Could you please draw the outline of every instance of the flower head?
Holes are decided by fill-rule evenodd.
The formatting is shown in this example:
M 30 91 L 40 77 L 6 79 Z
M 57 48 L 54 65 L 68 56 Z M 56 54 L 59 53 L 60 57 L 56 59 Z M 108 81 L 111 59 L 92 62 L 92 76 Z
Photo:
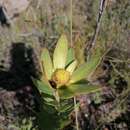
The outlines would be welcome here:
M 68 51 L 68 43 L 67 39 L 65 35 L 62 35 L 60 39 L 59 39 L 55 49 L 54 52 L 53 56 L 53 60 L 51 60 L 51 58 L 49 54 L 49 51 L 45 48 L 43 49 L 42 54 L 42 63 L 44 70 L 45 76 L 47 77 L 48 81 L 51 81 L 55 83 L 57 89 L 58 88 L 59 88 L 68 84 L 69 84 L 70 79 L 71 81 L 71 76 L 74 70 L 76 69 L 77 63 L 76 59 L 74 57 L 74 53 L 72 49 L 69 49 Z M 69 57 L 71 58 L 68 58 Z
M 61 86 L 67 84 L 69 82 L 70 76 L 70 72 L 67 71 L 63 69 L 58 69 L 53 73 L 52 77 L 52 81 L 53 81 L 58 85 L 56 86 Z
M 42 77 L 42 79 L 38 86 L 42 92 L 52 95 L 53 94 L 53 90 L 56 89 L 60 97 L 64 99 L 73 97 L 74 96 L 79 94 L 86 93 L 94 92 L 101 89 L 99 86 L 96 86 L 91 84 L 86 80 L 88 76 L 89 76 L 93 73 L 97 66 L 100 62 L 102 58 L 102 53 L 101 49 L 95 49 L 95 51 L 93 55 L 92 53 L 90 60 L 86 63 L 83 64 L 79 66 L 76 65 L 78 64 L 74 54 L 74 49 L 72 48 L 68 48 L 68 41 L 66 35 L 62 35 L 58 41 L 55 48 L 54 52 L 53 57 L 50 57 L 49 51 L 45 48 L 42 51 L 41 57 L 42 69 L 44 70 L 43 74 L 44 80 Z

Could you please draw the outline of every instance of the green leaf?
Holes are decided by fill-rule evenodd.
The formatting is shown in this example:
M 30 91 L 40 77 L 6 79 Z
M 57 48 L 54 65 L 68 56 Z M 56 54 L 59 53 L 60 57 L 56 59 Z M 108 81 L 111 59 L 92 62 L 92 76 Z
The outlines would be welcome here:
M 47 78 L 47 79 L 51 79 L 51 78 L 53 71 L 53 67 L 51 58 L 49 52 L 45 47 L 42 51 L 41 58 L 41 60 L 43 64 L 45 74 Z
M 40 112 L 38 114 L 38 119 L 37 117 L 38 121 L 38 126 L 40 130 L 61 130 L 67 126 L 71 123 L 71 120 L 69 120 L 68 116 L 70 113 L 69 111 L 69 114 L 67 109 L 65 112 L 61 113 L 55 109 L 55 107 L 45 104 L 44 105 L 44 101 L 43 104 L 39 104 L 43 106 L 40 107 Z
M 70 125 L 71 124 L 71 120 L 67 119 L 60 122 L 60 130 L 63 130 L 65 127 Z
M 49 82 L 48 85 L 46 82 L 38 80 L 33 78 L 33 82 L 35 86 L 36 84 L 36 86 L 40 92 L 47 94 L 52 96 L 53 94 L 53 89 L 49 86 Z
M 104 55 L 104 52 L 100 49 L 102 48 L 96 48 L 93 52 L 89 60 L 85 63 L 79 66 L 73 73 L 71 77 L 70 83 L 73 83 L 89 77 L 96 69 L 97 67 L 101 62 Z
M 60 125 L 59 122 L 59 118 L 58 114 L 54 108 L 55 107 L 48 106 L 50 105 L 43 104 L 43 107 L 41 107 L 41 110 L 38 114 L 38 118 L 37 116 L 38 121 L 38 125 L 39 129 L 44 130 L 42 129 L 47 130 L 59 130 Z
M 60 113 L 65 113 L 63 114 L 71 113 L 72 110 L 73 112 L 74 106 L 72 103 L 73 102 L 68 102 L 67 100 L 65 101 L 66 100 L 61 100 L 60 102 L 60 106 L 58 110 Z M 67 102 L 66 103 L 66 101 L 67 101 Z
M 96 92 L 101 90 L 101 87 L 98 86 L 85 83 L 80 83 L 82 84 L 78 83 L 80 84 L 72 84 L 68 86 L 64 86 L 59 89 L 58 88 L 59 95 L 61 99 L 67 99 L 71 98 L 75 96 L 77 96 L 81 94 L 88 94 Z
M 72 74 L 75 69 L 77 65 L 77 60 L 74 60 L 67 68 L 66 70 Z
M 74 48 L 73 50 L 73 48 L 69 48 L 67 56 L 66 66 L 67 66 L 74 60 L 75 60 Z
M 68 50 L 68 41 L 66 35 L 62 35 L 58 41 L 58 42 L 54 51 L 53 59 L 54 67 L 55 69 L 60 68 L 65 68 L 65 66 Z

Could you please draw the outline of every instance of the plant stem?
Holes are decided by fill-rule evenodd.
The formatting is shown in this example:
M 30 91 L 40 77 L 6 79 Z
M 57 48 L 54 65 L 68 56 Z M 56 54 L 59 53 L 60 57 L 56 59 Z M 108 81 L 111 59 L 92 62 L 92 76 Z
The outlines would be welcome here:
M 72 48 L 73 44 L 73 36 L 72 38 L 73 33 L 72 35 L 73 31 L 72 33 L 73 26 L 72 23 L 73 25 L 73 19 L 72 21 L 73 17 L 72 19 L 73 15 L 73 7 L 72 6 L 73 0 L 70 0 L 70 35 L 71 43 L 70 41 L 71 45 Z M 76 130 L 79 130 L 79 126 L 78 117 L 78 110 L 76 101 L 76 97 L 74 97 L 74 105 L 75 113 L 76 123 L 75 121 L 76 125 Z
M 75 115 L 76 123 L 75 121 L 76 125 L 76 130 L 79 130 L 79 126 L 78 117 L 78 109 L 76 101 L 76 97 L 74 97 L 74 103 Z

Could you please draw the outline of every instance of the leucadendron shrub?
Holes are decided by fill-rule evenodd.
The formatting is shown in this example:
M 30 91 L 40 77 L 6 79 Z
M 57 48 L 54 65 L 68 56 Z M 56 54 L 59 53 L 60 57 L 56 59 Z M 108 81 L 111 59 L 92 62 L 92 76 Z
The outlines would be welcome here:
M 69 44 L 66 35 L 63 34 L 59 39 L 54 50 L 54 53 L 52 57 L 50 56 L 49 51 L 45 48 L 43 48 L 40 61 L 42 73 L 41 79 L 33 79 L 34 83 L 37 87 L 41 95 L 43 105 L 42 114 L 40 114 L 40 118 L 43 117 L 40 121 L 40 124 L 42 124 L 45 130 L 55 130 L 53 124 L 56 126 L 57 123 L 60 123 L 59 119 L 66 119 L 68 118 L 64 118 L 67 111 L 70 110 L 71 105 L 67 104 L 63 105 L 65 101 L 75 96 L 77 96 L 83 94 L 87 94 L 102 90 L 100 89 L 103 89 L 99 86 L 91 84 L 88 80 L 95 70 L 100 63 L 104 55 L 104 49 L 103 49 L 99 46 L 94 47 L 88 60 L 84 63 L 80 65 L 78 64 L 78 60 L 76 60 L 75 55 L 74 49 L 73 48 L 69 48 Z M 52 120 L 50 122 L 50 115 Z M 50 126 L 53 126 L 53 128 L 50 128 Z M 49 109 L 52 107 L 54 109 Z M 44 106 L 48 105 L 48 107 Z M 51 125 L 47 125 L 47 123 L 49 124 Z M 48 115 L 46 114 L 49 113 Z M 45 120 L 46 117 L 46 122 Z M 57 127 L 60 128 L 62 127 Z

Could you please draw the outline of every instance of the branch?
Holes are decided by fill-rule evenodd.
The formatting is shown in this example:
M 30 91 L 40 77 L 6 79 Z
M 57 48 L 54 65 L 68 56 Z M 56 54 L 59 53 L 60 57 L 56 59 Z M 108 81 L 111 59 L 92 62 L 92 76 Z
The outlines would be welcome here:
M 106 7 L 106 1 L 108 0 L 100 0 L 100 4 L 98 16 L 97 21 L 96 27 L 94 33 L 93 37 L 92 38 L 92 39 L 89 44 L 86 44 L 87 50 L 88 53 L 90 49 L 95 45 L 97 38 L 97 37 L 99 33 L 101 21 L 105 7 Z

